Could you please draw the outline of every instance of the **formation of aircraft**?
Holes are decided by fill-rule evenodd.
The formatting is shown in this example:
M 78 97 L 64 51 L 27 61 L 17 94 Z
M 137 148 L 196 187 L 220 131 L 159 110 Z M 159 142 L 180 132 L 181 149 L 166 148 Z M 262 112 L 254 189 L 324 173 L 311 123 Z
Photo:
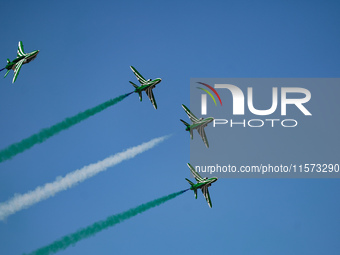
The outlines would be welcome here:
M 146 80 L 133 66 L 130 66 L 131 69 L 140 83 L 142 85 L 140 86 L 139 86 L 130 81 L 129 82 L 134 86 L 135 90 L 134 92 L 138 93 L 139 95 L 140 101 L 142 101 L 142 91 L 145 91 L 150 100 L 156 110 L 157 108 L 157 106 L 152 90 L 157 84 L 161 82 L 161 78 L 157 78 L 153 80 L 151 79 Z
M 8 58 L 7 61 L 7 65 L 2 69 L 0 71 L 6 69 L 8 70 L 5 75 L 4 77 L 6 77 L 10 71 L 12 69 L 14 72 L 14 76 L 12 82 L 13 84 L 16 80 L 18 75 L 21 68 L 23 64 L 26 64 L 34 60 L 39 52 L 39 50 L 34 51 L 29 53 L 25 53 L 24 50 L 23 46 L 22 41 L 19 41 L 18 46 L 17 54 L 17 58 L 12 61 L 11 62 Z
M 192 138 L 193 140 L 193 130 L 196 129 L 197 129 L 198 132 L 207 148 L 209 148 L 209 145 L 204 129 L 208 124 L 214 120 L 214 118 L 213 117 L 203 118 L 198 119 L 183 103 L 182 106 L 183 108 L 187 114 L 189 118 L 193 123 L 191 125 L 184 121 L 185 120 L 180 119 L 186 126 L 186 131 L 190 131 L 191 140 Z
M 197 199 L 197 189 L 201 189 L 202 192 L 210 208 L 212 208 L 212 204 L 209 193 L 208 188 L 209 187 L 210 187 L 212 183 L 216 182 L 218 178 L 217 177 L 207 178 L 208 177 L 202 178 L 189 163 L 187 163 L 188 166 L 190 170 L 197 182 L 196 184 L 195 184 L 189 180 L 190 179 L 185 178 L 188 182 L 191 185 L 190 190 L 193 190 L 195 194 L 195 198 Z
M 14 72 L 14 76 L 12 82 L 13 84 L 16 80 L 22 65 L 30 62 L 35 59 L 40 50 L 37 50 L 29 53 L 25 53 L 22 42 L 23 41 L 19 41 L 18 46 L 17 54 L 17 58 L 12 61 L 7 58 L 7 65 L 2 69 L 0 71 L 7 69 L 7 71 L 4 77 L 6 77 L 11 70 L 15 71 Z M 133 66 L 129 66 L 142 86 L 139 86 L 130 81 L 130 83 L 134 86 L 135 90 L 133 91 L 139 94 L 140 101 L 142 101 L 142 91 L 145 91 L 155 109 L 157 109 L 157 106 L 152 90 L 157 84 L 161 82 L 161 78 L 151 79 L 146 80 Z M 207 118 L 202 118 L 198 119 L 186 106 L 182 104 L 182 106 L 189 118 L 193 123 L 191 125 L 181 119 L 181 120 L 186 126 L 186 131 L 190 131 L 191 140 L 193 137 L 193 130 L 196 129 L 201 137 L 206 146 L 209 147 L 208 141 L 205 133 L 204 128 L 215 119 L 211 117 Z M 212 207 L 212 205 L 209 193 L 208 188 L 213 182 L 217 181 L 218 177 L 213 177 L 208 179 L 207 177 L 203 178 L 198 174 L 192 166 L 188 162 L 188 166 L 190 170 L 197 182 L 196 184 L 185 178 L 191 186 L 190 189 L 194 191 L 196 200 L 197 198 L 197 189 L 201 189 L 201 190 L 207 201 L 210 208 Z

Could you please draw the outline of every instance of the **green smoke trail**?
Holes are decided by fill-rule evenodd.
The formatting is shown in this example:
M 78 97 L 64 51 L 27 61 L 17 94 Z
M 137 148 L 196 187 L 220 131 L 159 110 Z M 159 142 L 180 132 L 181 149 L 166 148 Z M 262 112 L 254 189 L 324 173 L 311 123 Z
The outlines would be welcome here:
M 90 237 L 103 230 L 120 223 L 123 221 L 135 216 L 140 213 L 141 213 L 168 201 L 187 191 L 187 189 L 159 198 L 149 202 L 130 209 L 126 211 L 109 217 L 105 220 L 97 222 L 89 226 L 69 235 L 67 235 L 56 241 L 29 254 L 30 255 L 39 255 L 52 254 L 65 249 L 69 246 L 74 244 L 86 238 Z
M 67 129 L 76 124 L 104 110 L 109 107 L 114 105 L 121 101 L 132 93 L 128 93 L 109 100 L 99 105 L 79 113 L 72 117 L 67 118 L 61 122 L 58 123 L 48 128 L 43 129 L 37 133 L 25 139 L 24 139 L 17 143 L 15 143 L 0 151 L 0 162 L 5 161 L 26 150 L 32 147 L 36 144 L 41 143 L 53 136 L 57 134 L 63 130 Z

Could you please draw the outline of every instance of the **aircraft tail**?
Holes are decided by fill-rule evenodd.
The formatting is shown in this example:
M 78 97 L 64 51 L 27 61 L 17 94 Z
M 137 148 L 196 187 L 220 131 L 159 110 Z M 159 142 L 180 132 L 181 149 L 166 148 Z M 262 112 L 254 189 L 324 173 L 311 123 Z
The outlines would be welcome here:
M 11 69 L 9 69 L 6 73 L 4 77 L 5 78 L 7 76 Z
M 188 123 L 181 119 L 180 120 L 185 126 L 186 124 L 186 127 L 190 126 Z
M 140 100 L 141 102 L 142 100 L 142 91 L 140 91 L 138 92 Z
M 139 85 L 134 84 L 133 82 L 129 81 L 137 90 L 138 86 Z
M 142 91 L 140 91 L 136 90 L 140 87 L 139 86 L 130 81 L 129 82 L 133 85 L 135 89 L 134 93 L 135 92 L 139 94 L 140 101 L 142 101 Z
M 11 62 L 7 57 L 7 64 Z M 0 68 L 0 72 L 4 70 L 5 69 L 6 69 L 6 67 L 1 69 Z
M 194 185 L 194 183 L 189 180 L 190 179 L 185 178 L 187 181 L 191 186 L 192 189 Z M 193 190 L 195 194 L 195 198 L 197 199 L 197 189 L 193 189 Z
M 192 187 L 194 184 L 194 183 L 189 180 L 190 179 L 185 178 Z
M 190 125 L 186 122 L 184 120 L 180 119 L 180 120 L 186 127 L 186 131 L 190 131 L 190 134 L 192 140 L 193 138 L 193 130 L 190 129 Z
M 10 59 L 7 58 L 7 64 L 11 62 Z M 4 78 L 7 76 L 10 70 L 8 70 L 5 75 Z M 6 67 L 1 69 L 0 68 L 0 72 L 4 70 L 5 69 L 6 69 Z

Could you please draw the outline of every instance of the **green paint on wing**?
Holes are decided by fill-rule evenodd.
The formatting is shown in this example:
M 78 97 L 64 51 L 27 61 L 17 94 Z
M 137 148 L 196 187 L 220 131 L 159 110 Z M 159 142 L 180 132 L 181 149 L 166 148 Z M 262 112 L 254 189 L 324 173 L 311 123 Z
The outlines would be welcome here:
M 53 136 L 64 130 L 65 130 L 78 123 L 104 110 L 109 107 L 114 105 L 121 101 L 132 93 L 128 93 L 109 100 L 99 105 L 79 113 L 72 117 L 67 118 L 61 122 L 58 123 L 48 128 L 43 129 L 37 133 L 17 143 L 15 143 L 0 151 L 0 162 L 6 161 L 6 160 L 10 159 L 16 155 L 32 147 L 36 144 L 41 143 Z
M 126 211 L 109 217 L 105 220 L 96 222 L 89 226 L 69 235 L 67 235 L 56 241 L 29 254 L 30 255 L 43 255 L 52 254 L 65 249 L 71 245 L 73 245 L 82 240 L 90 237 L 101 231 L 113 226 L 133 217 L 150 209 L 168 201 L 182 194 L 189 189 L 174 193 L 169 195 L 162 197 L 141 205 Z

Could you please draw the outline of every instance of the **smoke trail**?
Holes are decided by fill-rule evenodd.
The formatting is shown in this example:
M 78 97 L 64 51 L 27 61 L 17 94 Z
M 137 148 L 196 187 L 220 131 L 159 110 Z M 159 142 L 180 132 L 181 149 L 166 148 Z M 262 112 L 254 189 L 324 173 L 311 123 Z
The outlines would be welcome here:
M 24 151 L 30 148 L 36 144 L 44 142 L 47 139 L 57 134 L 63 130 L 67 129 L 76 124 L 104 110 L 109 107 L 114 105 L 123 100 L 132 93 L 125 94 L 109 100 L 99 105 L 79 113 L 72 117 L 67 118 L 61 122 L 58 123 L 48 128 L 43 129 L 37 133 L 25 139 L 24 139 L 17 143 L 15 143 L 0 151 L 0 162 L 7 160 Z
M 55 181 L 51 183 L 48 183 L 24 194 L 17 194 L 12 198 L 4 203 L 0 203 L 0 220 L 3 220 L 10 215 L 16 213 L 16 212 L 29 207 L 56 194 L 61 191 L 66 190 L 83 181 L 107 169 L 108 168 L 118 164 L 123 161 L 130 159 L 141 153 L 146 151 L 152 148 L 169 137 L 170 136 L 164 136 L 162 137 L 156 138 L 137 146 L 130 148 L 125 151 L 116 154 L 96 163 L 84 167 L 67 174 L 64 178 L 57 177 Z
M 120 223 L 128 219 L 146 211 L 150 209 L 168 201 L 182 194 L 189 189 L 186 189 L 154 200 L 131 209 L 126 211 L 109 217 L 105 220 L 97 222 L 85 228 L 79 230 L 69 235 L 67 235 L 58 240 L 31 253 L 28 255 L 39 255 L 52 254 L 65 249 L 69 246 L 73 245 L 82 240 L 90 237 L 101 231 Z

